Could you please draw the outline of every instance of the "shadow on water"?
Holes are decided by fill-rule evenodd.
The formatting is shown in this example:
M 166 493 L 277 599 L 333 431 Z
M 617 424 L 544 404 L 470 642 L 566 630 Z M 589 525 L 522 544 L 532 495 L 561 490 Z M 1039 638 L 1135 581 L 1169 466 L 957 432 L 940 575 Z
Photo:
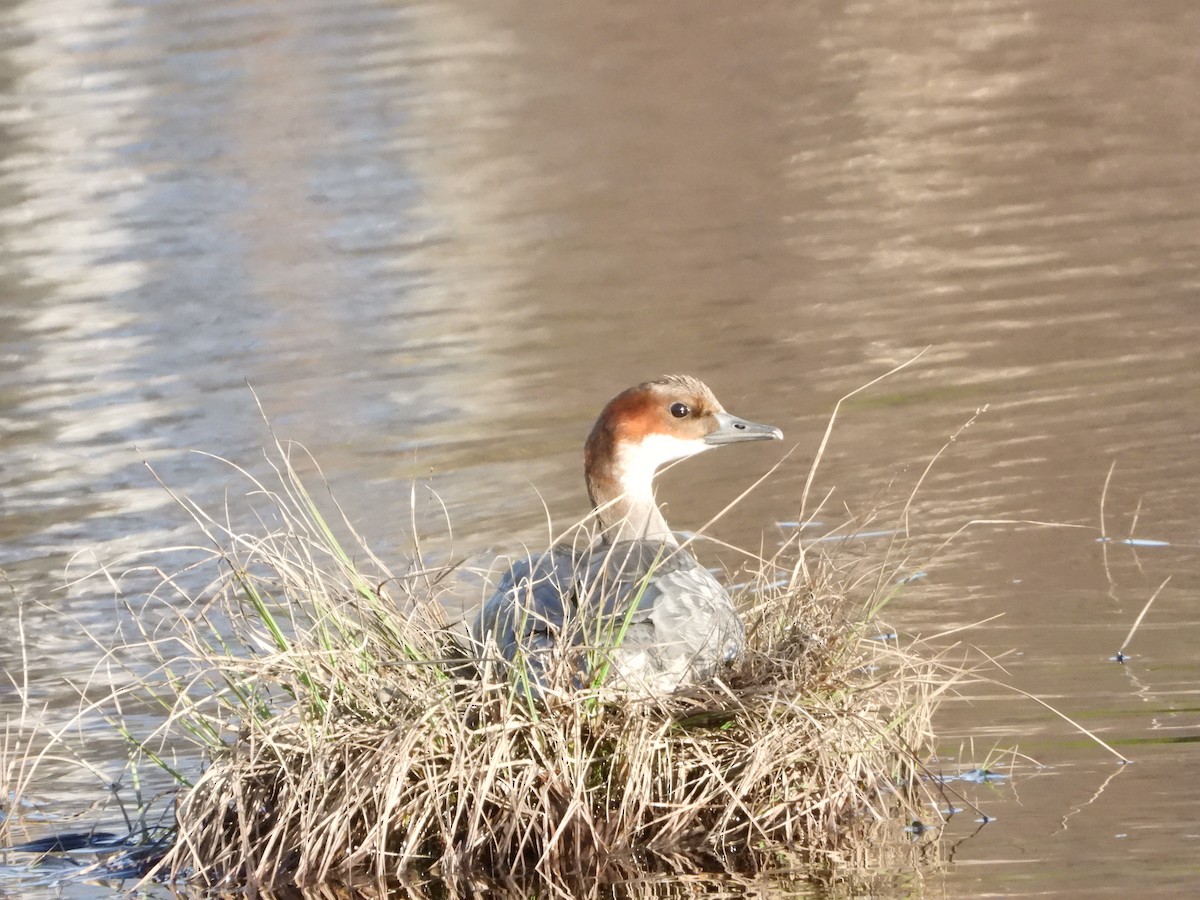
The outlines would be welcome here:
M 258 891 L 258 896 L 309 898 L 409 897 L 417 900 L 471 896 L 506 898 L 553 896 L 615 900 L 622 898 L 715 896 L 720 897 L 774 896 L 819 898 L 853 896 L 903 897 L 922 894 L 923 886 L 938 879 L 946 864 L 944 849 L 918 826 L 874 832 L 858 851 L 828 861 L 798 853 L 779 853 L 770 865 L 744 872 L 729 868 L 729 860 L 711 859 L 706 866 L 693 858 L 674 859 L 646 853 L 630 859 L 627 867 L 617 867 L 602 880 L 565 873 L 556 882 L 474 874 L 451 880 L 425 876 L 378 880 L 365 873 L 345 879 L 345 883 Z M 87 886 L 125 892 L 138 883 L 140 896 L 179 896 L 171 886 L 153 878 L 139 883 L 155 867 L 165 849 L 163 841 L 103 832 L 80 832 L 27 842 L 4 852 L 9 861 L 0 866 L 7 888 L 32 896 L 43 891 L 56 894 Z M 178 885 L 185 895 L 196 895 L 196 889 Z

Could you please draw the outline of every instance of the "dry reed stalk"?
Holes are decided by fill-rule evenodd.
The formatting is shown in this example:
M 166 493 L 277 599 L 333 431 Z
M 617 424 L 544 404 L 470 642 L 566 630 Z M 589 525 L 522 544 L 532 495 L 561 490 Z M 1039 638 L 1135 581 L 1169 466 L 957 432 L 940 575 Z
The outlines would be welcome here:
M 902 646 L 875 618 L 897 592 L 905 562 L 866 564 L 820 555 L 817 543 L 801 543 L 801 528 L 770 558 L 723 545 L 749 559 L 749 583 L 736 598 L 747 627 L 746 657 L 723 681 L 653 697 L 622 692 L 597 678 L 580 686 L 580 666 L 564 657 L 552 659 L 538 700 L 513 688 L 507 668 L 470 657 L 447 623 L 439 592 L 450 568 L 426 567 L 418 545 L 411 564 L 398 576 L 373 554 L 342 513 L 332 528 L 302 483 L 286 446 L 277 442 L 274 490 L 241 470 L 275 526 L 249 535 L 176 496 L 206 535 L 219 576 L 182 605 L 180 579 L 166 575 L 141 612 L 155 605 L 178 611 L 175 619 L 132 615 L 141 635 L 122 650 L 139 656 L 135 692 L 166 710 L 160 728 L 136 739 L 120 720 L 125 687 L 111 693 L 118 730 L 179 785 L 171 834 L 154 827 L 126 840 L 126 868 L 241 894 L 306 887 L 323 896 L 379 895 L 397 883 L 424 897 L 410 877 L 436 877 L 438 896 L 498 881 L 500 893 L 528 896 L 528 875 L 554 895 L 592 897 L 606 880 L 653 884 L 655 868 L 675 883 L 693 871 L 772 871 L 777 881 L 795 870 L 869 887 L 891 865 L 911 871 L 922 844 L 909 839 L 946 789 L 926 776 L 921 760 L 932 743 L 931 720 L 940 698 L 976 673 L 942 663 L 954 647 Z M 16 801 L 69 725 L 36 742 L 23 714 L 0 743 L 0 783 Z M 195 781 L 170 761 L 182 742 L 199 748 L 206 764 Z M 825 504 L 808 505 L 811 471 L 801 497 L 801 527 Z M 603 647 L 593 647 L 589 672 L 605 672 Z M 586 530 L 576 525 L 557 540 L 587 542 Z M 103 702 L 83 700 L 80 718 Z M 906 536 L 910 499 L 898 519 Z M 334 530 L 352 536 L 347 552 Z
M 202 746 L 209 762 L 198 779 L 180 789 L 174 842 L 156 870 L 223 889 L 388 881 L 421 871 L 452 880 L 497 874 L 562 879 L 608 875 L 649 859 L 717 861 L 726 868 L 757 868 L 784 852 L 835 853 L 867 828 L 913 816 L 922 797 L 920 766 L 936 702 L 954 675 L 911 649 L 871 639 L 880 626 L 860 618 L 888 579 L 876 573 L 856 578 L 810 560 L 806 568 L 817 578 L 792 587 L 798 537 L 769 559 L 759 559 L 742 603 L 748 634 L 747 658 L 722 681 L 661 696 L 636 696 L 605 686 L 578 686 L 578 668 L 563 659 L 550 667 L 539 702 L 513 689 L 504 670 L 484 665 L 482 678 L 471 671 L 438 603 L 438 575 L 418 564 L 395 576 L 363 546 L 355 546 L 356 563 L 335 537 L 280 446 L 279 489 L 255 483 L 255 494 L 268 498 L 284 528 L 266 536 L 247 536 L 188 506 L 210 538 L 224 574 L 212 593 L 182 612 L 173 634 L 143 634 L 145 647 L 158 656 L 157 681 L 145 683 L 171 711 L 159 732 L 142 741 L 143 748 L 185 733 Z

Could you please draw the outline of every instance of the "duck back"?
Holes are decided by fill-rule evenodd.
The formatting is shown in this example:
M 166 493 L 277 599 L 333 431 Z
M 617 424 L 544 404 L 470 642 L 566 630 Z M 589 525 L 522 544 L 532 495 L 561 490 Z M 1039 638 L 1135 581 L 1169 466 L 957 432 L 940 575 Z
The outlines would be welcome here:
M 725 666 L 741 658 L 745 630 L 725 589 L 690 553 L 671 542 L 643 539 L 582 547 L 558 546 L 543 554 L 516 559 L 472 625 L 472 637 L 481 647 L 493 639 L 502 657 L 540 691 L 556 658 L 563 659 L 577 684 L 604 677 L 633 691 L 670 692 L 683 684 L 709 681 Z

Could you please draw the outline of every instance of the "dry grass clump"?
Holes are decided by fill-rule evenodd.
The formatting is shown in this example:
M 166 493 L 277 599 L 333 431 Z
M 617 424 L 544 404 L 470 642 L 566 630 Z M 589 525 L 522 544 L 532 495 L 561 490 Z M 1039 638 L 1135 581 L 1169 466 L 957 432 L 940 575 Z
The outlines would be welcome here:
M 909 817 L 920 799 L 919 758 L 930 736 L 930 718 L 947 678 L 935 666 L 892 642 L 873 639 L 881 629 L 865 614 L 891 580 L 878 570 L 862 580 L 805 557 L 793 540 L 772 559 L 757 560 L 739 604 L 747 621 L 747 658 L 722 682 L 658 697 L 638 697 L 606 687 L 572 687 L 570 675 L 549 679 L 544 697 L 535 702 L 485 665 L 483 678 L 467 660 L 439 601 L 441 571 L 415 564 L 396 576 L 360 542 L 351 558 L 282 454 L 278 491 L 255 485 L 282 525 L 267 536 L 247 536 L 191 508 L 219 551 L 221 579 L 168 627 L 142 634 L 159 665 L 143 685 L 170 711 L 158 732 L 138 743 L 155 760 L 161 743 L 187 734 L 205 750 L 206 767 L 193 782 L 181 776 L 174 842 L 157 870 L 222 888 L 352 883 L 424 872 L 447 878 L 533 874 L 554 878 L 601 875 L 652 858 L 752 869 L 782 850 L 831 851 L 871 824 Z

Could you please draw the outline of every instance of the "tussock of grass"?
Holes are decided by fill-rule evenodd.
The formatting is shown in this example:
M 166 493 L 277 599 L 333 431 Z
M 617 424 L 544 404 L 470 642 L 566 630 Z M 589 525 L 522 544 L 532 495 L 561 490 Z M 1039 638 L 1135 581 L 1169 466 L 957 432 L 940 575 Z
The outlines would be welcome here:
M 919 760 L 930 736 L 930 717 L 949 679 L 940 668 L 892 642 L 874 639 L 881 629 L 865 611 L 876 608 L 892 579 L 879 569 L 859 578 L 801 554 L 794 539 L 771 559 L 755 559 L 738 602 L 747 623 L 747 656 L 723 681 L 658 697 L 638 697 L 603 686 L 572 689 L 570 673 L 551 678 L 540 702 L 514 690 L 502 668 L 471 665 L 438 597 L 444 572 L 414 566 L 395 575 L 354 536 L 350 551 L 338 540 L 280 447 L 279 488 L 255 487 L 282 526 L 266 535 L 245 535 L 189 506 L 218 551 L 221 579 L 183 609 L 171 629 L 142 635 L 159 664 L 143 684 L 169 711 L 160 732 L 140 741 L 146 750 L 186 734 L 203 748 L 208 763 L 194 783 L 181 778 L 174 841 L 158 870 L 224 888 L 389 880 L 417 871 L 453 879 L 491 875 L 598 876 L 653 858 L 752 870 L 785 851 L 832 852 L 880 822 L 904 822 L 920 805 Z

